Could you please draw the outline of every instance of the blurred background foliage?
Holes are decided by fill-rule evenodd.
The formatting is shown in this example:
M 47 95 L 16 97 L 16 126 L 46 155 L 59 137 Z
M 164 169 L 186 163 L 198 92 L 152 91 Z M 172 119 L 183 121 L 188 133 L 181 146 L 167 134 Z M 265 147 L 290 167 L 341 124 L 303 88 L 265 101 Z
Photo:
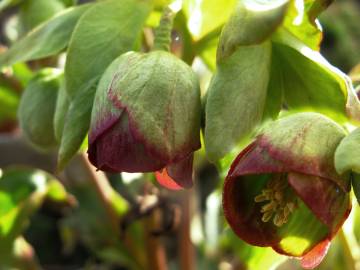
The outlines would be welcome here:
M 228 165 L 219 173 L 215 166 L 207 162 L 203 149 L 197 153 L 195 166 L 196 178 L 195 186 L 191 191 L 171 192 L 158 187 L 151 175 L 134 174 L 108 175 L 93 171 L 83 153 L 79 153 L 64 172 L 55 174 L 56 160 L 55 153 L 36 152 L 20 135 L 17 120 L 17 109 L 23 89 L 35 72 L 43 67 L 63 65 L 61 56 L 14 65 L 1 71 L 0 78 L 0 269 L 45 269 L 50 270 L 107 269 L 218 269 L 222 270 L 235 269 L 301 269 L 296 260 L 287 260 L 268 248 L 259 248 L 250 246 L 238 239 L 226 225 L 221 211 L 221 197 L 222 181 Z M 355 85 L 360 84 L 360 2 L 356 0 L 335 1 L 320 17 L 324 35 L 321 51 L 331 63 L 350 75 Z M 0 53 L 33 28 L 69 6 L 89 1 L 61 0 L 28 0 L 22 1 L 0 0 Z M 208 83 L 214 63 L 219 26 L 225 21 L 230 10 L 226 5 L 232 1 L 225 1 L 222 15 L 212 24 L 213 17 L 205 18 L 207 26 L 196 33 L 192 33 L 182 26 L 191 12 L 191 5 L 177 17 L 172 51 L 191 61 L 197 51 L 201 51 L 203 62 L 195 60 L 194 67 L 201 77 L 203 86 Z M 354 209 L 343 230 L 333 242 L 329 254 L 318 269 L 360 269 L 360 229 L 360 213 L 358 204 L 354 202 Z M 153 12 L 147 24 L 152 27 L 159 18 L 159 12 Z M 192 35 L 197 42 L 194 51 L 187 46 Z M 158 1 L 159 10 L 168 1 Z M 207 50 L 200 50 L 207 45 Z

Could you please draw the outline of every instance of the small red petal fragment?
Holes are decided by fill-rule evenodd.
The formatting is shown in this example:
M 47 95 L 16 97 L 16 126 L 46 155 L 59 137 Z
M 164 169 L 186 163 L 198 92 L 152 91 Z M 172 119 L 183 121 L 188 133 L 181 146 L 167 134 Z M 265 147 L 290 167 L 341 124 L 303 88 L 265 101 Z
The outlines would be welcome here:
M 306 269 L 313 269 L 319 265 L 321 263 L 328 251 L 331 243 L 328 239 L 325 239 L 317 245 L 311 250 L 303 257 L 301 259 L 301 266 Z
M 155 172 L 155 175 L 157 180 L 159 184 L 171 190 L 180 190 L 183 188 L 175 182 L 168 174 L 166 169 L 165 168 L 160 171 Z

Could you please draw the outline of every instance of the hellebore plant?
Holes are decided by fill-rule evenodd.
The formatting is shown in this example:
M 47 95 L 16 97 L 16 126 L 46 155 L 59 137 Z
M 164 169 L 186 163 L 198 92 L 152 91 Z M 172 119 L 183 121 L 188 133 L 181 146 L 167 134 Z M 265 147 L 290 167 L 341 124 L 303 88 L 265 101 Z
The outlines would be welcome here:
M 129 52 L 119 57 L 113 65 L 116 65 L 111 84 L 105 88 L 99 88 L 95 98 L 89 136 L 89 159 L 98 169 L 111 172 L 157 172 L 156 176 L 159 182 L 169 188 L 192 187 L 192 174 L 193 152 L 200 148 L 200 111 L 201 107 L 199 83 L 195 74 L 188 65 L 167 51 L 170 39 L 169 34 L 172 27 L 173 13 L 169 11 L 164 14 L 156 39 L 155 50 L 148 53 Z
M 339 175 L 334 168 L 334 154 L 337 147 L 346 134 L 343 129 L 334 122 L 322 115 L 315 113 L 299 113 L 279 119 L 264 129 L 251 144 L 242 151 L 233 162 L 225 181 L 223 196 L 223 205 L 225 216 L 231 227 L 239 237 L 251 245 L 272 247 L 276 252 L 289 256 L 300 258 L 303 268 L 314 268 L 320 263 L 326 254 L 331 241 L 348 216 L 351 210 L 350 191 L 350 174 Z

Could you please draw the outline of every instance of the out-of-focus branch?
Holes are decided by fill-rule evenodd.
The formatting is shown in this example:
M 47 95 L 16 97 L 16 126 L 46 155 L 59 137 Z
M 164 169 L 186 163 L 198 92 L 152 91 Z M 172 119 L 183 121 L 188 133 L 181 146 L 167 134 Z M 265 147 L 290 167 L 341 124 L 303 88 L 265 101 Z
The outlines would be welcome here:
M 188 191 L 184 191 L 180 196 L 181 202 L 182 216 L 181 223 L 179 227 L 179 249 L 180 269 L 185 270 L 195 270 L 195 249 L 190 237 L 191 237 L 191 223 L 192 211 L 193 189 Z
M 167 266 L 166 253 L 163 244 L 158 236 L 154 236 L 152 233 L 155 229 L 159 227 L 159 221 L 161 218 L 161 214 L 159 208 L 158 210 L 153 211 L 150 216 L 145 219 L 144 224 L 144 229 L 146 245 L 147 257 L 148 262 L 147 263 L 147 270 L 168 270 Z
M 91 165 L 88 160 L 85 154 L 80 154 L 73 159 L 70 165 L 67 169 L 66 172 L 67 175 L 71 175 L 70 178 L 73 179 L 77 179 L 77 181 L 82 181 L 79 179 L 83 179 L 86 181 L 90 181 L 94 187 L 103 206 L 105 210 L 113 231 L 114 237 L 119 238 L 120 236 L 120 222 L 119 218 L 117 214 L 112 206 L 111 200 L 112 190 L 108 181 L 104 173 L 100 171 L 96 171 L 96 168 Z

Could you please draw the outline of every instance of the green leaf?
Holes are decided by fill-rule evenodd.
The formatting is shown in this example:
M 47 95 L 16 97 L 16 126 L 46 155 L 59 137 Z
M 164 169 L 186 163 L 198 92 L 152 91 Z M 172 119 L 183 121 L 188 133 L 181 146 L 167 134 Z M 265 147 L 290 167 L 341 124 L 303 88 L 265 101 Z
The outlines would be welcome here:
M 191 0 L 183 0 L 183 10 L 185 14 L 188 19 L 188 26 L 189 30 L 192 35 L 194 40 L 197 41 L 204 37 L 208 34 L 217 29 L 220 29 L 227 20 L 235 7 L 237 2 L 236 0 L 232 0 L 222 1 L 219 8 L 219 1 L 215 0 L 205 0 L 201 1 Z
M 71 102 L 66 115 L 66 119 L 64 124 L 58 156 L 58 169 L 62 170 L 75 154 L 76 154 L 85 138 L 89 128 L 90 124 L 91 111 L 95 94 L 97 79 L 94 79 L 88 83 L 87 87 L 83 87 L 81 92 L 76 95 Z
M 334 0 L 305 0 L 305 9 L 311 23 L 315 22 L 318 16 L 334 2 Z
M 273 43 L 273 49 L 274 57 L 278 58 L 278 68 L 281 72 L 282 84 L 284 89 L 285 103 L 290 109 L 320 112 L 338 121 L 342 122 L 346 121 L 346 105 L 349 91 L 347 83 L 340 73 L 333 67 L 318 53 L 309 49 L 307 55 L 305 55 L 290 47 L 277 43 Z
M 301 2 L 291 1 L 286 17 L 282 26 L 276 34 L 276 38 L 282 40 L 282 42 L 286 44 L 290 36 L 298 41 L 304 44 L 314 50 L 319 51 L 320 49 L 320 43 L 322 39 L 322 34 L 321 29 L 318 23 L 314 20 L 321 10 L 318 6 L 316 8 L 317 2 L 323 2 L 323 0 L 310 0 L 305 1 L 305 4 L 302 0 Z
M 239 48 L 235 53 L 220 63 L 209 87 L 206 108 L 205 143 L 207 154 L 210 159 L 214 161 L 222 157 L 247 136 L 249 135 L 262 120 L 270 73 L 271 49 L 271 44 L 268 42 L 261 45 L 248 46 Z
M 65 8 L 64 4 L 58 0 L 26 0 L 21 6 L 19 14 L 19 19 L 21 26 L 21 30 L 25 33 L 32 29 L 43 22 L 49 19 L 57 13 L 61 11 Z
M 259 44 L 263 42 L 271 36 L 272 34 L 282 22 L 288 8 L 289 0 L 261 1 L 248 0 L 244 1 L 240 1 L 237 7 L 223 29 L 221 35 L 217 55 L 217 61 L 221 60 L 229 56 L 240 46 Z
M 91 5 L 82 5 L 72 8 L 67 9 L 36 28 L 23 38 L 18 41 L 6 52 L 0 55 L 0 66 L 12 65 L 18 62 L 27 61 L 47 57 L 59 53 L 67 46 L 72 32 L 79 18 Z
M 68 96 L 65 88 L 65 84 L 64 79 L 61 83 L 58 93 L 55 112 L 54 117 L 54 131 L 56 140 L 60 143 L 65 123 L 66 117 L 70 104 L 70 100 Z
M 352 132 L 347 136 L 343 139 L 337 148 L 335 154 L 335 167 L 338 173 L 342 174 L 348 171 L 352 171 L 360 174 L 360 128 L 358 128 Z
M 23 95 L 22 95 L 19 107 L 18 116 L 21 128 L 25 137 L 36 146 L 45 150 L 53 147 L 57 145 L 55 138 L 53 123 L 56 102 L 62 74 L 62 72 L 56 69 L 49 69 L 51 68 L 43 70 L 30 81 Z
M 97 3 L 83 15 L 75 29 L 70 42 L 65 69 L 66 87 L 68 94 L 72 97 L 86 87 L 90 80 L 101 75 L 109 64 L 117 57 L 123 53 L 133 49 L 140 34 L 142 27 L 146 20 L 151 8 L 148 2 L 135 0 L 110 0 Z
M 0 179 L 0 249 L 1 251 L 9 249 L 16 238 L 24 231 L 28 224 L 30 216 L 39 208 L 44 200 L 48 195 L 51 186 L 53 186 L 55 181 L 58 188 L 62 187 L 60 183 L 50 175 L 42 171 L 24 168 L 13 168 L 4 171 Z M 60 198 L 64 201 L 68 196 Z

